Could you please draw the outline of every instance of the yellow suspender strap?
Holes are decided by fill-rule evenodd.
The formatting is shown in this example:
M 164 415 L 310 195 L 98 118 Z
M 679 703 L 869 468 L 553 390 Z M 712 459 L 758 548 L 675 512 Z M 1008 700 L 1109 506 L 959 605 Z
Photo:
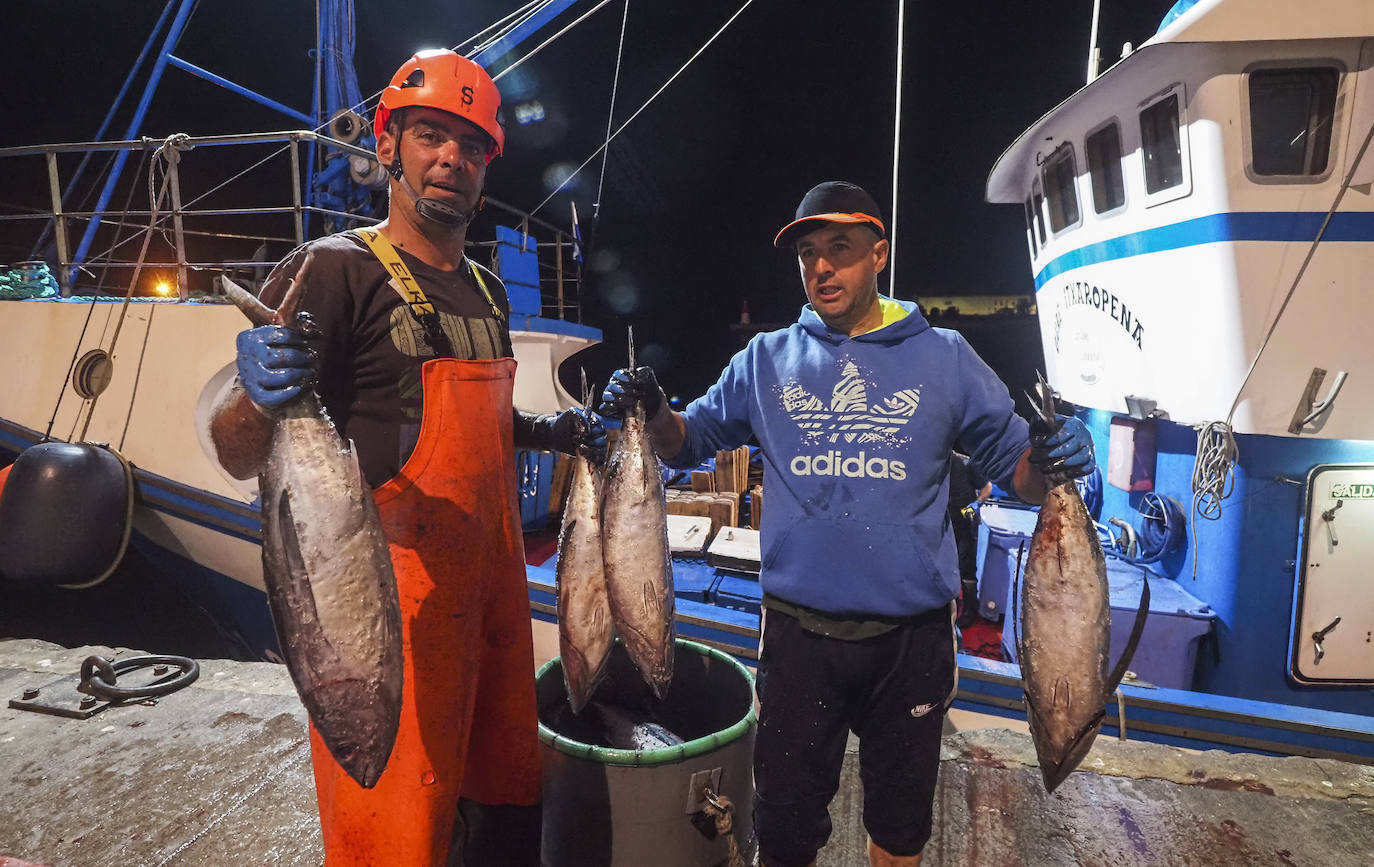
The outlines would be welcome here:
M 361 228 L 353 230 L 369 247 L 385 269 L 396 280 L 392 284 L 418 320 L 436 314 L 433 305 L 424 293 L 408 267 L 394 248 L 380 232 L 372 228 Z M 503 322 L 505 317 L 497 305 L 476 265 L 469 261 L 469 267 L 475 282 L 498 320 Z

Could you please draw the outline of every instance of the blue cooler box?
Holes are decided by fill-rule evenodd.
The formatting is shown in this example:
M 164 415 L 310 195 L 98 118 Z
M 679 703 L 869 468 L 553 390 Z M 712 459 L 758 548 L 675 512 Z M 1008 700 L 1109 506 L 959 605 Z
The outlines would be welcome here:
M 1143 575 L 1148 571 L 1151 595 L 1149 615 L 1133 659 L 1128 668 L 1141 681 L 1160 687 L 1187 690 L 1192 687 L 1197 651 L 1201 638 L 1211 630 L 1216 614 L 1207 605 L 1191 595 L 1176 581 L 1161 576 L 1143 566 L 1108 556 L 1107 565 L 1111 619 L 1111 633 L 1108 666 L 1114 667 L 1128 640 L 1140 602 Z M 1009 617 L 1004 625 L 1002 644 L 1008 659 L 1016 662 L 1015 622 Z M 1012 604 L 1010 588 L 1004 600 L 1009 609 Z
M 978 528 L 977 564 L 979 613 L 986 620 L 1001 621 L 1004 615 L 1003 609 L 1018 565 L 1018 554 L 1023 567 L 1025 554 L 1021 552 L 1023 544 L 1027 547 L 1038 516 L 1038 510 L 1032 507 L 985 502 L 979 506 L 980 522 Z

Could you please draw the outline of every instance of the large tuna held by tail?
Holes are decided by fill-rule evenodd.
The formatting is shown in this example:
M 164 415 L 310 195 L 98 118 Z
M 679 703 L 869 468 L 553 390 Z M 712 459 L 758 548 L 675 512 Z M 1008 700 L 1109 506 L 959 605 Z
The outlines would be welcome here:
M 1073 480 L 1052 475 L 1047 480 L 1051 487 L 1042 503 L 1031 541 L 1019 599 L 1019 650 L 1028 719 L 1046 790 L 1053 791 L 1081 762 L 1097 736 L 1105 716 L 1105 701 L 1115 686 L 1107 675 L 1110 634 L 1109 590 L 1105 559 L 1093 521 Z M 1054 420 L 1053 397 L 1044 382 L 1037 387 L 1039 410 L 1048 423 Z
M 309 717 L 335 760 L 360 786 L 372 788 L 387 765 L 399 727 L 403 673 L 401 618 L 396 582 L 378 511 L 352 448 L 341 439 L 312 388 L 281 409 L 275 424 L 268 458 L 260 477 L 264 576 L 270 608 L 286 664 Z M 309 256 L 276 312 L 241 288 L 224 279 L 226 293 L 254 324 L 297 325 L 297 310 L 311 260 Z
M 1052 487 L 1042 505 L 1029 550 L 1020 605 L 1020 657 L 1030 727 L 1046 788 L 1051 792 L 1081 761 L 1093 743 L 1105 715 L 1104 704 L 1109 691 L 1107 670 L 1110 634 L 1110 615 L 1105 562 L 1095 528 L 1075 485 L 1070 481 Z

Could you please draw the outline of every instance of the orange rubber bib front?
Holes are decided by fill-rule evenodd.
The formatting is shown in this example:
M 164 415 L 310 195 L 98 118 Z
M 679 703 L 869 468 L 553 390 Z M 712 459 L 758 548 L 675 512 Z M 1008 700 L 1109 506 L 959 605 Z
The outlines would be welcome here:
M 512 426 L 512 392 L 516 362 L 439 359 L 423 365 L 423 417 L 418 443 L 399 475 L 374 491 L 399 587 L 405 662 L 400 730 L 389 763 L 373 790 L 362 789 L 337 765 L 312 727 L 311 742 L 327 865 L 427 866 L 445 864 L 459 796 L 485 804 L 534 805 L 540 802 L 540 776 L 530 614 L 517 495 Z

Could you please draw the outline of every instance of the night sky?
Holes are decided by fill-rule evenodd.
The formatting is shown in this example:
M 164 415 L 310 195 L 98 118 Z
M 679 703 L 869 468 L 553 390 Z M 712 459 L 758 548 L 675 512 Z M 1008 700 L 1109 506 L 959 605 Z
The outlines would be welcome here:
M 633 324 L 640 359 L 654 364 L 666 389 L 688 400 L 704 391 L 742 341 L 730 328 L 746 298 L 754 322 L 790 322 L 804 300 L 794 258 L 770 245 L 803 193 L 816 182 L 840 177 L 864 185 L 887 210 L 891 199 L 897 2 L 754 0 L 735 22 L 611 146 L 598 222 L 591 226 L 601 158 L 537 215 L 566 226 L 572 198 L 592 243 L 584 287 L 584 320 L 605 330 L 606 342 L 582 356 L 590 377 L 602 379 L 624 360 L 625 325 Z M 1028 293 L 1032 290 L 1019 208 L 983 203 L 984 179 L 998 155 L 1032 122 L 1083 84 L 1093 3 L 925 3 L 908 0 L 895 290 L 897 296 Z M 160 0 L 47 0 L 17 3 L 0 69 L 8 82 L 0 146 L 91 139 L 163 7 Z M 490 168 L 488 193 L 525 210 L 545 199 L 551 167 L 580 165 L 604 139 L 624 2 L 615 0 L 499 83 L 508 106 L 537 99 L 547 111 L 543 123 L 522 126 L 508 119 L 507 154 Z M 311 85 L 314 3 L 297 0 L 202 0 L 176 54 L 286 104 L 307 110 Z M 374 94 L 413 50 L 454 45 L 519 5 L 509 0 L 412 0 L 406 3 L 357 0 L 356 70 L 364 95 Z M 616 106 L 617 127 L 742 5 L 745 0 L 631 0 Z M 141 132 L 156 136 L 288 129 L 300 124 L 178 70 L 169 68 Z M 1099 40 L 1106 68 L 1127 40 L 1138 46 L 1152 34 L 1173 0 L 1104 0 Z M 47 203 L 39 162 L 0 165 L 0 213 Z M 0 262 L 27 259 L 36 229 L 0 223 Z M 596 4 L 581 0 L 518 50 L 526 51 Z M 127 108 L 106 138 L 117 138 L 127 122 Z

